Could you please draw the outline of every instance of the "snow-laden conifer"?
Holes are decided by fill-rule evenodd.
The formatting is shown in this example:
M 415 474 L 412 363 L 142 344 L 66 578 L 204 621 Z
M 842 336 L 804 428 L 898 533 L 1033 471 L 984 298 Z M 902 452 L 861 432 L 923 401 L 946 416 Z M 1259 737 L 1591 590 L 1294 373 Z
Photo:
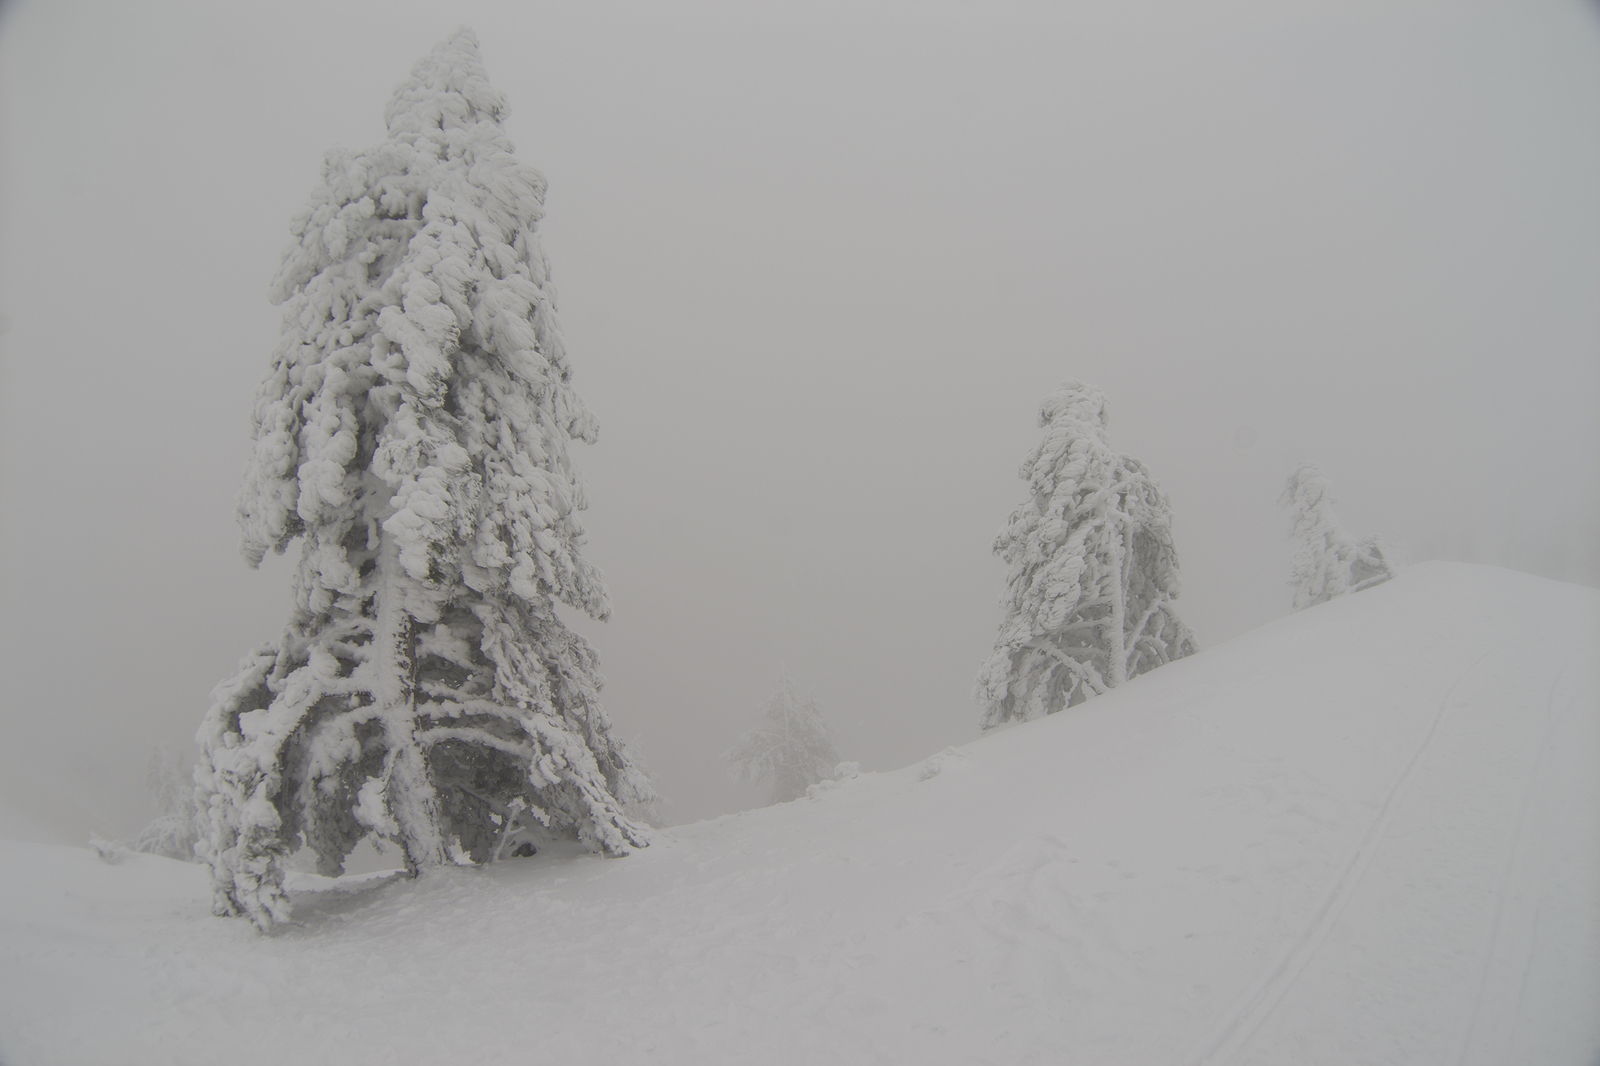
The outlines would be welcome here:
M 597 423 L 572 388 L 546 260 L 536 235 L 546 187 L 540 172 L 517 161 L 502 127 L 506 102 L 486 79 L 473 33 L 462 29 L 415 66 L 386 107 L 387 139 L 372 150 L 329 152 L 320 186 L 290 225 L 294 238 L 270 293 L 284 309 L 281 340 L 254 403 L 254 449 L 238 500 L 243 554 L 252 564 L 302 538 L 293 614 L 282 636 L 243 659 L 238 675 L 218 687 L 199 736 L 204 752 L 197 776 L 207 830 L 198 850 L 213 868 L 218 913 L 245 914 L 263 929 L 286 916 L 282 859 L 300 845 L 313 850 L 324 873 L 336 873 L 355 844 L 368 834 L 399 846 L 408 868 L 489 860 L 506 826 L 529 818 L 614 856 L 646 843 L 645 833 L 622 809 L 648 799 L 649 786 L 610 737 L 596 653 L 556 613 L 558 601 L 603 620 L 610 610 L 601 574 L 581 556 L 584 489 L 568 441 L 594 441 Z
M 760 706 L 761 724 L 743 735 L 725 757 L 731 779 L 772 783 L 772 803 L 783 803 L 806 795 L 808 787 L 830 778 L 839 765 L 836 730 L 823 719 L 817 699 L 799 693 L 787 672 L 780 672 L 778 692 Z
M 974 695 L 983 707 L 983 728 L 1034 719 L 1073 705 L 1197 649 L 1193 638 L 1172 607 L 1180 587 L 1168 499 L 1141 462 L 1112 450 L 1106 435 L 1106 401 L 1099 389 L 1069 381 L 1043 401 L 1038 419 L 1045 436 L 1020 467 L 1019 476 L 1029 484 L 1029 499 L 1011 515 L 992 548 L 1009 563 L 1003 618 L 992 654 L 980 671 Z
M 133 850 L 188 862 L 196 861 L 195 851 L 201 828 L 196 807 L 192 773 L 185 772 L 175 751 L 163 746 L 151 746 L 147 781 L 156 809 L 156 815 L 135 840 L 132 845 Z
M 1357 540 L 1344 531 L 1333 511 L 1334 499 L 1329 481 L 1314 462 L 1299 463 L 1287 482 L 1279 503 L 1291 512 L 1290 536 L 1294 543 L 1289 584 L 1293 590 L 1292 609 L 1300 610 L 1349 592 L 1359 591 L 1388 580 L 1395 575 L 1393 567 L 1377 534 Z

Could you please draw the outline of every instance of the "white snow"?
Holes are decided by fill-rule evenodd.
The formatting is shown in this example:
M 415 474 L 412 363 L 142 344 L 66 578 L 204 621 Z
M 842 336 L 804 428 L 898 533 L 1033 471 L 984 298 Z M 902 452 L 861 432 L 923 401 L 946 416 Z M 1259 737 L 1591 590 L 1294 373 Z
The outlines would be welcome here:
M 534 858 L 400 879 L 293 880 L 294 925 L 261 937 L 246 921 L 212 918 L 205 868 L 138 854 L 108 866 L 87 850 L 28 843 L 0 844 L 0 1060 L 11 1066 L 47 1063 L 851 1063 L 1594 1063 L 1600 1049 L 1600 592 L 1489 568 L 1430 563 L 1160 669 L 1087 703 L 890 773 L 860 775 L 791 803 L 665 831 L 650 849 L 615 860 L 548 845 Z

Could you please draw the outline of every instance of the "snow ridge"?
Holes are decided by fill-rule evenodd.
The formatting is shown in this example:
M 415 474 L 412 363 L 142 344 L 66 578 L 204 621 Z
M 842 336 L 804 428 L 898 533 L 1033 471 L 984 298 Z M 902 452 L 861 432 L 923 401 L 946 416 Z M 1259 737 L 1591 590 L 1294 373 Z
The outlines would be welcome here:
M 1424 563 L 1359 596 L 1340 597 L 1143 676 L 1071 710 L 1002 730 L 892 773 L 862 773 L 811 798 L 668 830 L 626 863 L 603 862 L 574 841 L 553 840 L 532 859 L 385 881 L 288 877 L 292 921 L 267 938 L 210 917 L 205 872 L 196 866 L 134 853 L 109 866 L 84 849 L 0 844 L 0 1057 L 10 1066 L 209 1058 L 225 1046 L 233 1063 L 451 1061 L 470 1046 L 474 1062 L 840 1062 L 1233 1063 L 1337 1062 L 1592 1063 L 1600 1048 L 1600 718 L 1600 592 L 1485 567 Z

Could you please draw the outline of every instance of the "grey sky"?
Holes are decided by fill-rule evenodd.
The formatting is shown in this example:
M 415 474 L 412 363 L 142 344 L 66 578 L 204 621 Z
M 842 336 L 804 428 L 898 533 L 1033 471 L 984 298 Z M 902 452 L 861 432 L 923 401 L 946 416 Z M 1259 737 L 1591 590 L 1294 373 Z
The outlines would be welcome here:
M 1015 468 L 1036 439 L 1037 401 L 1064 377 L 1092 381 L 1110 396 L 1112 443 L 1146 461 L 1173 498 L 1186 586 L 1178 607 L 1207 647 L 1287 612 L 1287 546 L 1275 496 L 1294 461 L 1315 458 L 1334 481 L 1348 529 L 1383 534 L 1412 555 L 1500 563 L 1594 585 L 1600 577 L 1600 22 L 1583 3 L 953 5 L 125 4 L 16 0 L 0 10 L 0 627 L 0 798 L 69 834 L 133 832 L 142 820 L 146 743 L 188 745 L 213 685 L 286 620 L 289 560 L 251 572 L 237 557 L 232 501 L 246 454 L 250 400 L 278 333 L 264 292 L 326 148 L 377 143 L 387 94 L 430 47 L 462 22 L 475 28 L 520 156 L 550 178 L 545 240 L 578 389 L 601 419 L 601 444 L 576 452 L 590 481 L 590 557 L 606 572 L 617 613 L 607 626 L 581 625 L 603 654 L 608 710 L 655 767 L 680 819 L 759 803 L 760 790 L 725 783 L 719 758 L 788 668 L 842 730 L 844 756 L 887 770 L 977 735 L 971 680 L 994 635 L 1003 570 L 988 544 L 1023 490 Z

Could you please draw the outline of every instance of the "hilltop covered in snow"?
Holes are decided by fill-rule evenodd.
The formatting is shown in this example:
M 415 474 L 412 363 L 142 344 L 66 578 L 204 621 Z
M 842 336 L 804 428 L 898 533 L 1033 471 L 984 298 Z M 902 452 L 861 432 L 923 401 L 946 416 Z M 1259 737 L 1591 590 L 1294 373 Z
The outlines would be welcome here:
M 1417 566 L 1385 585 L 1311 609 L 1147 675 L 1090 702 L 890 773 L 862 775 L 788 804 L 664 831 L 649 850 L 615 861 L 550 846 L 536 857 L 421 877 L 298 881 L 294 926 L 262 938 L 245 922 L 212 918 L 204 869 L 138 854 L 109 865 L 87 850 L 26 843 L 0 844 L 0 1060 L 11 1066 L 51 1063 L 515 1062 L 1592 1063 L 1600 1049 L 1600 592 L 1496 569 L 1437 563 Z

